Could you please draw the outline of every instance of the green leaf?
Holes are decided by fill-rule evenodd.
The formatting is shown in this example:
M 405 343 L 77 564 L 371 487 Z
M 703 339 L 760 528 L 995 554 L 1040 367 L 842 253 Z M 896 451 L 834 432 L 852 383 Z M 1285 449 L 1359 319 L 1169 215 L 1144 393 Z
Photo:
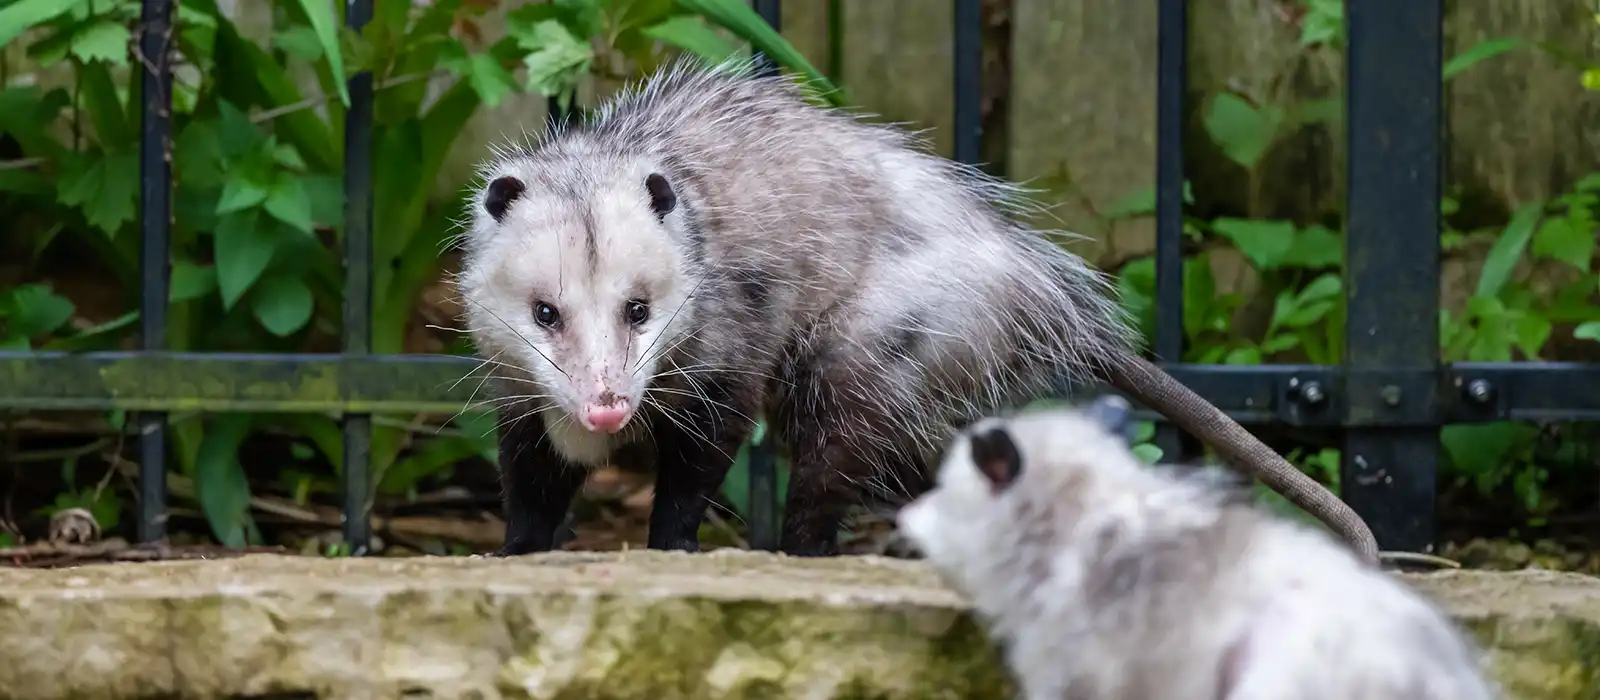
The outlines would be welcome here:
M 1269 107 L 1258 109 L 1239 97 L 1230 93 L 1221 93 L 1213 96 L 1204 119 L 1205 128 L 1212 139 L 1230 159 L 1246 169 L 1254 169 L 1274 138 L 1282 118 L 1280 111 Z
M 303 328 L 311 317 L 314 307 L 313 295 L 300 278 L 280 273 L 265 277 L 256 285 L 252 295 L 252 311 L 264 328 L 278 337 L 285 337 Z
M 222 147 L 215 121 L 192 121 L 183 128 L 174 145 L 174 175 L 181 186 L 200 188 L 212 188 L 224 183 L 224 171 Z
M 1151 443 L 1144 443 L 1135 445 L 1130 448 L 1130 452 L 1136 457 L 1145 463 L 1153 465 L 1159 463 L 1164 453 L 1159 447 Z
M 1341 236 L 1320 225 L 1312 225 L 1293 234 L 1290 248 L 1279 261 L 1281 267 L 1296 267 L 1313 269 L 1342 266 L 1344 251 L 1343 240 Z
M 256 150 L 265 139 L 261 129 L 253 123 L 245 112 L 227 100 L 218 100 L 218 119 L 216 129 L 220 148 L 223 155 L 229 158 L 239 157 Z
M 279 32 L 273 39 L 274 46 L 283 51 L 291 57 L 308 62 L 314 62 L 323 55 L 323 48 L 316 30 L 311 27 L 301 26 L 295 26 Z
M 542 95 L 555 96 L 565 100 L 576 87 L 578 79 L 587 71 L 594 57 L 593 48 L 588 42 L 572 34 L 565 25 L 555 20 L 544 20 L 513 34 L 518 46 L 530 52 L 524 57 L 527 88 Z
M 1244 347 L 1231 350 L 1225 355 L 1224 364 L 1237 365 L 1260 365 L 1262 361 L 1261 353 L 1257 348 L 1251 347 Z
M 9 45 L 13 39 L 29 29 L 47 22 L 80 6 L 88 0 L 20 0 L 0 8 L 0 46 Z
M 1547 319 L 1541 316 L 1533 314 L 1528 314 L 1517 318 L 1513 325 L 1513 331 L 1517 345 L 1529 361 L 1538 361 L 1540 352 L 1553 331 L 1553 324 Z
M 1516 38 L 1503 38 L 1483 41 L 1455 56 L 1446 63 L 1443 69 L 1443 79 L 1448 80 L 1471 67 L 1487 59 L 1522 47 L 1525 42 Z
M 134 151 L 133 145 L 135 137 L 134 130 L 124 110 L 123 101 L 118 97 L 117 83 L 111 75 L 107 63 L 95 62 L 81 65 L 78 71 L 81 101 L 89 116 L 100 144 L 106 151 Z
M 60 203 L 80 208 L 87 221 L 110 237 L 115 235 L 122 225 L 134 219 L 137 211 L 136 197 L 139 180 L 137 154 L 130 152 L 115 152 L 104 154 L 90 152 L 73 154 L 63 162 L 57 186 L 57 198 Z
M 458 62 L 446 66 L 455 72 L 465 77 L 484 103 L 491 107 L 497 106 L 504 97 L 517 91 L 515 76 L 505 69 L 492 54 L 478 53 L 464 58 Z
M 217 277 L 215 267 L 208 265 L 198 265 L 188 260 L 174 259 L 172 266 L 169 287 L 169 303 L 179 303 L 192 300 L 206 295 L 217 288 Z
M 269 194 L 265 200 L 265 208 L 267 212 L 280 221 L 308 235 L 313 233 L 314 227 L 310 200 L 302 180 L 291 173 L 280 170 Z
M 1539 226 L 1532 241 L 1532 254 L 1537 257 L 1560 261 L 1586 272 L 1590 269 L 1596 245 L 1596 232 L 1585 226 L 1575 225 L 1571 218 L 1548 218 Z
M 219 289 L 225 307 L 230 309 L 245 294 L 261 275 L 274 255 L 279 241 L 275 226 L 261 220 L 260 209 L 246 209 L 227 214 L 221 218 L 213 234 L 214 252 Z
M 118 66 L 126 65 L 128 61 L 128 49 L 133 35 L 121 21 L 99 20 L 75 33 L 71 41 L 69 53 L 85 62 L 100 60 Z
M 1213 230 L 1232 241 L 1257 269 L 1263 271 L 1276 269 L 1294 248 L 1297 231 L 1293 223 L 1286 221 L 1265 221 L 1222 217 L 1211 222 Z
M 299 4 L 305 13 L 329 63 L 332 75 L 339 77 L 344 76 L 343 58 L 340 50 L 338 29 L 339 25 L 334 15 L 333 4 L 330 0 L 299 0 Z M 348 107 L 350 102 L 346 81 L 336 79 L 335 82 L 342 104 Z
M 1574 338 L 1590 340 L 1600 342 L 1600 321 L 1591 321 L 1580 324 L 1573 331 Z
M 196 462 L 195 485 L 201 508 L 217 540 L 227 547 L 239 547 L 247 544 L 247 532 L 254 527 L 250 515 L 250 487 L 238 457 L 238 449 L 251 429 L 252 415 L 240 413 L 226 413 L 213 419 L 201 442 Z
M 1509 222 L 1487 255 L 1483 266 L 1475 293 L 1478 297 L 1493 297 L 1499 294 L 1523 255 L 1542 214 L 1542 203 L 1529 203 L 1517 208 L 1513 213 Z
M 9 334 L 20 334 L 25 340 L 54 332 L 70 319 L 76 308 L 68 299 L 56 294 L 47 286 L 40 284 L 29 284 L 18 287 L 11 292 L 12 315 L 6 325 Z
M 1504 478 L 1518 452 L 1537 436 L 1538 429 L 1525 424 L 1512 422 L 1495 422 L 1467 425 L 1446 425 L 1440 431 L 1441 444 L 1458 474 L 1476 479 L 1481 487 L 1487 484 L 1490 488 Z
M 678 15 L 644 29 L 643 34 L 654 40 L 681 48 L 713 63 L 719 62 L 737 53 L 739 48 L 709 27 L 699 18 L 686 15 Z
M 215 210 L 215 214 L 222 215 L 254 208 L 266 202 L 271 192 L 268 188 L 253 180 L 251 173 L 244 169 L 238 169 L 231 172 L 224 186 Z
M 419 485 L 426 478 L 442 475 L 455 464 L 478 455 L 477 445 L 470 439 L 459 437 L 440 437 L 425 442 L 422 446 L 383 471 L 379 477 L 378 492 L 386 494 L 403 494 Z

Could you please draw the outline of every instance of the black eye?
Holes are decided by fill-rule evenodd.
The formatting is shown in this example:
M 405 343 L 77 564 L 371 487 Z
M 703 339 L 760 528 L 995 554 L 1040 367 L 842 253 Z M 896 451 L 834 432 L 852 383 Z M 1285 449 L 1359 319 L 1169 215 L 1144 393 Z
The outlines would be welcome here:
M 543 302 L 537 302 L 534 307 L 534 319 L 540 325 L 548 328 L 553 327 L 559 323 L 560 319 L 560 313 L 552 306 Z
M 624 310 L 624 317 L 629 324 L 636 326 L 642 324 L 648 320 L 650 313 L 650 309 L 648 303 L 643 300 L 637 299 L 632 299 L 626 302 Z

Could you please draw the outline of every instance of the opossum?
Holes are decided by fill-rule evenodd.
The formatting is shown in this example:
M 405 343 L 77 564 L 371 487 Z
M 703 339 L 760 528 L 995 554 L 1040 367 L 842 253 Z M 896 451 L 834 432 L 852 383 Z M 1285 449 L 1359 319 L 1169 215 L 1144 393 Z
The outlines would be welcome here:
M 954 439 L 931 489 L 898 511 L 899 529 L 952 587 L 965 594 L 1004 651 L 1006 662 L 1029 700 L 1130 700 L 1185 698 L 1220 700 L 1487 700 L 1501 697 L 1501 689 L 1487 679 L 1481 650 L 1429 600 L 1386 572 L 1366 565 L 1321 530 L 1272 516 L 1251 504 L 1239 482 L 1218 470 L 1144 466 L 1116 430 L 1119 397 L 1106 397 L 1085 409 L 1033 410 L 975 421 Z
M 458 280 L 472 337 L 500 387 L 500 452 L 507 531 L 501 555 L 546 549 L 587 468 L 609 461 L 657 468 L 649 547 L 695 550 L 703 511 L 760 414 L 793 455 L 780 550 L 795 555 L 832 555 L 843 509 L 866 489 L 914 495 L 950 434 L 986 413 L 1056 392 L 1063 382 L 1101 377 L 1168 417 L 1340 532 L 1366 558 L 1375 559 L 1373 535 L 1351 509 L 1218 410 L 1134 352 L 1135 338 L 1106 278 L 1043 232 L 1016 222 L 1032 206 L 1022 188 L 929 153 L 919 135 L 817 105 L 809 88 L 789 76 L 757 77 L 748 58 L 712 65 L 685 57 L 613 97 L 582 122 L 558 124 L 527 145 L 497 148 L 470 200 Z

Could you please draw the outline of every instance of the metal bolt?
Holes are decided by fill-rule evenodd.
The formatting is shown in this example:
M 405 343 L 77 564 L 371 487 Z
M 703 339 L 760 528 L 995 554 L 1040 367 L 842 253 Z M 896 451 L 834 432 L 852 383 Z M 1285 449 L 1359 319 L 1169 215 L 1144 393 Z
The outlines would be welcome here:
M 1402 394 L 1401 389 L 1395 385 L 1387 385 L 1382 388 L 1380 395 L 1385 404 L 1391 407 L 1397 406 L 1401 403 Z
M 1488 380 L 1479 378 L 1470 381 L 1465 388 L 1464 392 L 1467 398 L 1475 403 L 1482 404 L 1488 403 L 1494 398 L 1495 390 L 1493 386 Z
M 1323 403 L 1326 399 L 1326 394 L 1319 382 L 1313 381 L 1308 381 L 1301 385 L 1298 390 L 1297 395 L 1300 400 L 1309 405 L 1317 405 Z

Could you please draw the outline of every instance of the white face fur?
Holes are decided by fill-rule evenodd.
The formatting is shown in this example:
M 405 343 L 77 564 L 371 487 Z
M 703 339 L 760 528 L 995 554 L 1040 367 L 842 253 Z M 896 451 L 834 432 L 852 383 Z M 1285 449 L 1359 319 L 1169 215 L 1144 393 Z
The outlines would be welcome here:
M 595 161 L 510 159 L 497 166 L 473 204 L 471 239 L 461 281 L 473 336 L 481 354 L 502 364 L 496 374 L 507 375 L 504 365 L 513 365 L 527 375 L 508 382 L 513 394 L 535 396 L 547 425 L 578 425 L 591 435 L 617 434 L 632 420 L 658 367 L 660 357 L 692 320 L 686 301 L 690 292 L 684 213 L 675 188 L 651 163 L 636 161 L 601 165 Z

